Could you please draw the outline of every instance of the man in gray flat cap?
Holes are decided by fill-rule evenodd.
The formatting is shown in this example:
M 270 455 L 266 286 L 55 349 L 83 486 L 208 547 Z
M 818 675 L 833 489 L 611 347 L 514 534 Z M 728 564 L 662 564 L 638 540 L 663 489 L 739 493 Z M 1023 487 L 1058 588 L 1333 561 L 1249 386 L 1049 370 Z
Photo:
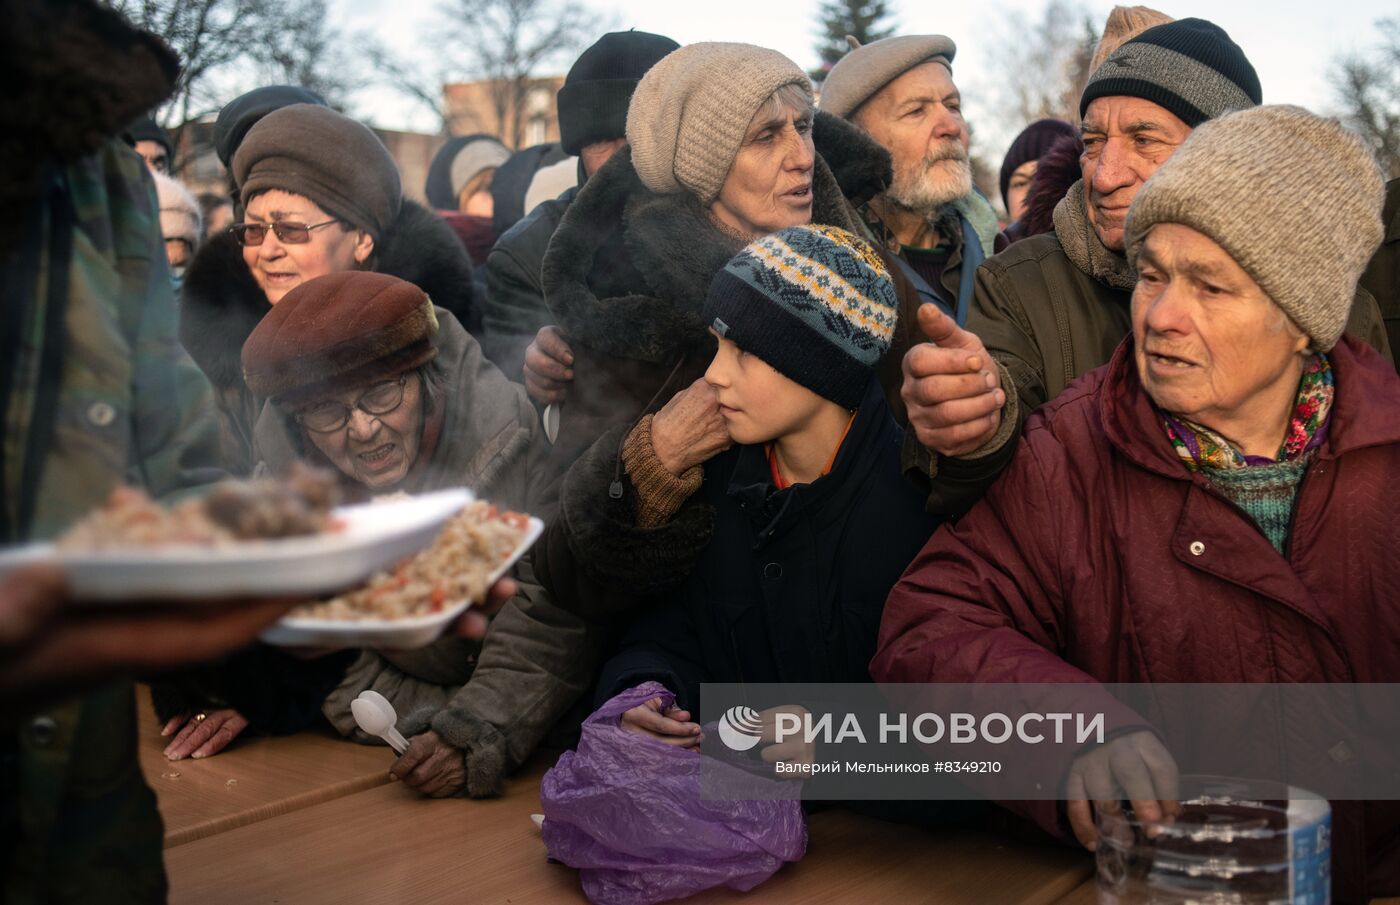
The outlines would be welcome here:
M 1081 97 L 1082 180 L 1071 188 L 1054 212 L 1054 231 L 1019 242 L 985 262 L 976 272 L 975 291 L 965 329 L 929 305 L 919 311 L 920 328 L 932 342 L 915 346 L 905 355 L 903 393 L 913 430 L 906 432 L 904 464 L 907 472 L 930 484 L 929 509 L 953 517 L 969 509 L 1011 460 L 1024 418 L 1036 407 L 1054 398 L 1075 378 L 1106 363 L 1130 327 L 1130 298 L 1137 277 L 1124 252 L 1124 224 L 1130 203 L 1144 183 L 1199 124 L 1231 111 L 1256 106 L 1263 100 L 1257 74 L 1241 49 L 1215 24 L 1199 19 L 1185 19 L 1152 27 L 1119 46 L 1091 76 Z M 1389 349 L 1376 301 L 1360 289 L 1346 328 L 1389 356 Z
M 911 35 L 884 39 L 862 46 L 849 37 L 852 48 L 831 70 L 821 89 L 820 108 L 860 126 L 892 154 L 893 181 L 886 191 L 866 204 L 863 212 L 875 233 L 897 255 L 905 275 L 927 302 L 933 302 L 962 324 L 973 295 L 972 275 L 979 263 L 1005 245 L 993 208 L 974 188 L 968 153 L 969 135 L 951 65 L 956 49 L 953 40 L 941 35 Z

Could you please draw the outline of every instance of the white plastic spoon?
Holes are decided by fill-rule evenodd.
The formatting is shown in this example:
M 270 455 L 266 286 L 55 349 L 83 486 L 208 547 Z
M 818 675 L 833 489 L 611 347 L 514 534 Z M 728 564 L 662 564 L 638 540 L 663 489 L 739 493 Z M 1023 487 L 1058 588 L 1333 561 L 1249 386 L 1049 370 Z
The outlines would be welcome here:
M 358 725 L 365 733 L 382 738 L 400 755 L 408 748 L 408 742 L 396 728 L 397 715 L 391 703 L 376 691 L 367 690 L 362 692 L 351 704 L 352 713 Z

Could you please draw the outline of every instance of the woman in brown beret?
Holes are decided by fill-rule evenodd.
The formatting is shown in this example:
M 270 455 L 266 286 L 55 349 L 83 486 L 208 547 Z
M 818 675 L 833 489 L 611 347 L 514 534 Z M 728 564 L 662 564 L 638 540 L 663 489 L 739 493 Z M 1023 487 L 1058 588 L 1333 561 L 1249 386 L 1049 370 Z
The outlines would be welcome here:
M 471 260 L 451 229 L 429 210 L 403 198 L 399 174 L 386 148 L 369 128 L 326 107 L 302 102 L 274 110 L 255 122 L 233 154 L 231 170 L 244 210 L 243 220 L 204 246 L 189 265 L 182 294 L 181 341 L 214 384 L 221 411 L 226 468 L 242 474 L 252 470 L 252 429 L 263 401 L 249 390 L 242 378 L 237 352 L 258 322 L 295 287 L 321 275 L 358 270 L 391 274 L 422 287 L 471 332 L 480 318 L 474 305 Z
M 259 472 L 283 473 L 299 460 L 333 467 L 348 484 L 372 493 L 419 492 L 464 485 L 498 506 L 550 518 L 556 492 L 542 476 L 543 445 L 534 411 L 522 387 L 509 381 L 482 355 L 479 345 L 450 314 L 435 306 L 418 286 L 384 274 L 349 271 L 318 277 L 290 290 L 255 328 L 242 348 L 242 369 L 251 392 L 269 401 L 254 430 Z M 520 765 L 589 685 L 600 654 L 597 638 L 583 621 L 555 606 L 535 580 L 528 553 L 515 570 L 520 592 L 494 617 L 487 642 L 448 638 L 416 651 L 361 651 L 330 687 L 319 709 L 340 732 L 362 743 L 380 743 L 359 731 L 349 705 L 363 690 L 374 689 L 393 702 L 411 746 L 390 769 L 411 786 L 432 796 L 496 794 L 505 775 Z M 258 714 L 246 715 L 257 728 Z

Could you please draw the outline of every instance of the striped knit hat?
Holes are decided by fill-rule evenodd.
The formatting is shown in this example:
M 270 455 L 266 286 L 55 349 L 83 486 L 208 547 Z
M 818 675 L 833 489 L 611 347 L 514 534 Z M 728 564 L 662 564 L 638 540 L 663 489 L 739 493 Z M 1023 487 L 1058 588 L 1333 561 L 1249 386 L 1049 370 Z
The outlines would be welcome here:
M 847 409 L 857 409 L 877 361 L 888 351 L 899 312 L 895 286 L 874 248 L 850 233 L 833 227 L 799 225 L 753 241 L 728 262 L 711 283 L 702 317 L 721 336 L 761 359 L 788 378 Z
M 1213 23 L 1197 18 L 1187 18 L 1151 27 L 1122 44 L 1092 74 L 1081 96 L 1080 115 L 1082 119 L 1093 99 L 1109 96 L 1129 96 L 1145 99 L 1170 111 L 1191 128 L 1227 112 L 1254 107 L 1262 102 L 1262 89 L 1254 67 L 1225 31 Z

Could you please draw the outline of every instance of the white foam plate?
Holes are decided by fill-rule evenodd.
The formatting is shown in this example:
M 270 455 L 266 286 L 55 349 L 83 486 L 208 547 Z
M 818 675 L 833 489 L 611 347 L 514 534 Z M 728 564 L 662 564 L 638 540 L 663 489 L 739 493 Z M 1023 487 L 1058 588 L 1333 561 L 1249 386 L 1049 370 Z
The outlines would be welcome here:
M 325 648 L 367 647 L 385 649 L 411 649 L 426 646 L 442 635 L 443 631 L 471 605 L 471 601 L 464 600 L 447 606 L 440 612 L 424 616 L 385 620 L 341 620 L 284 618 L 264 631 L 260 637 L 263 642 L 279 646 Z M 533 545 L 543 532 L 544 524 L 540 519 L 531 516 L 527 531 L 521 542 L 490 576 L 488 585 L 500 579 Z
M 468 488 L 455 488 L 401 499 L 337 508 L 332 514 L 341 525 L 340 530 L 312 536 L 241 542 L 222 547 L 177 546 L 84 552 L 58 550 L 51 543 L 35 544 L 0 553 L 0 576 L 29 562 L 49 562 L 62 569 L 75 598 L 90 601 L 193 601 L 266 596 L 324 596 L 361 584 L 374 574 L 429 546 L 447 521 L 475 498 Z

